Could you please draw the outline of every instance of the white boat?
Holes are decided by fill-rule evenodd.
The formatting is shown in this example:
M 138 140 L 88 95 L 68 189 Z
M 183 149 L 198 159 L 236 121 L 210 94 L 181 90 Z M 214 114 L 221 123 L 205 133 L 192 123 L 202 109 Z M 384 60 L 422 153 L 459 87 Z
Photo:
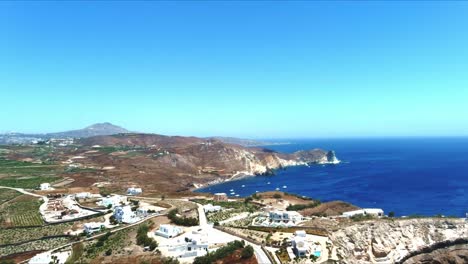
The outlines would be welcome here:
M 254 192 L 258 193 L 260 191 L 257 190 Z
M 274 190 L 278 191 L 281 189 L 277 188 Z
M 234 192 L 229 193 L 232 195 L 233 195 L 236 193 Z
M 241 195 L 237 194 L 236 193 L 235 197 L 239 197 Z
M 285 185 L 281 188 L 287 188 L 287 186 Z
M 231 189 L 230 192 L 234 192 L 234 189 Z
M 240 186 L 243 187 L 245 187 L 245 185 Z
M 269 185 L 270 183 L 271 182 L 266 183 Z

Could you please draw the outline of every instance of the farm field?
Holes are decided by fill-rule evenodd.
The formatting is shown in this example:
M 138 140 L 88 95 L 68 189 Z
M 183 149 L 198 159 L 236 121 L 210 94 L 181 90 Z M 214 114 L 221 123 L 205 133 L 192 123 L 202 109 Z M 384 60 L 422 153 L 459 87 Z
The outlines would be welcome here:
M 213 223 L 223 221 L 243 212 L 248 212 L 252 213 L 256 210 L 257 206 L 247 202 L 241 201 L 221 202 L 217 202 L 210 200 L 200 199 L 192 200 L 203 205 L 209 204 L 218 205 L 223 208 L 221 211 L 208 213 L 207 216 L 208 221 L 213 222 Z
M 46 250 L 54 248 L 67 243 L 69 239 L 65 237 L 61 237 L 59 238 L 52 238 L 36 241 L 34 241 L 26 243 L 19 245 L 3 247 L 0 247 L 0 256 L 7 256 L 13 254 L 22 252 L 26 252 L 36 250 Z
M 52 176 L 24 176 L 22 177 L 12 177 L 0 178 L 0 186 L 3 186 L 17 188 L 32 189 L 36 189 L 42 183 L 51 183 L 60 179 L 60 177 Z
M 39 239 L 43 237 L 51 236 L 64 235 L 66 231 L 70 229 L 72 224 L 68 223 L 62 223 L 64 224 L 51 225 L 39 227 L 17 228 L 13 228 L 15 229 L 9 228 L 5 229 L 5 228 L 0 229 L 0 246 L 2 245 L 20 243 L 26 242 L 32 240 Z
M 0 210 L 0 227 L 15 227 L 38 226 L 43 225 L 44 223 L 41 216 L 39 212 L 39 208 L 42 203 L 42 200 L 36 197 L 32 197 L 27 195 L 22 195 L 1 205 Z
M 0 189 L 0 206 L 4 203 L 21 195 L 22 194 L 14 190 L 6 189 Z
M 7 159 L 0 157 L 0 174 L 7 175 L 15 175 L 20 176 L 38 174 L 53 174 L 58 171 L 63 171 L 62 165 L 35 163 L 24 161 L 13 160 Z

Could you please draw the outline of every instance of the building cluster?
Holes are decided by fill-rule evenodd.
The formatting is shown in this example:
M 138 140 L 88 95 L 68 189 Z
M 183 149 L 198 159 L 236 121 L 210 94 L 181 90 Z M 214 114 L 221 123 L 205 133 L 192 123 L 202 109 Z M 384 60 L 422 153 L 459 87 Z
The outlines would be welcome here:
M 50 195 L 44 204 L 40 206 L 40 212 L 46 222 L 50 223 L 54 223 L 70 221 L 79 219 L 87 217 L 93 215 L 97 214 L 97 212 L 83 208 L 78 204 L 74 198 L 74 195 Z
M 209 246 L 208 235 L 208 231 L 202 228 L 200 228 L 184 234 L 184 230 L 179 227 L 167 224 L 161 224 L 159 229 L 155 231 L 155 235 L 160 236 L 167 239 L 171 239 L 171 245 L 168 249 L 170 255 L 180 258 L 184 258 L 202 256 L 207 254 Z

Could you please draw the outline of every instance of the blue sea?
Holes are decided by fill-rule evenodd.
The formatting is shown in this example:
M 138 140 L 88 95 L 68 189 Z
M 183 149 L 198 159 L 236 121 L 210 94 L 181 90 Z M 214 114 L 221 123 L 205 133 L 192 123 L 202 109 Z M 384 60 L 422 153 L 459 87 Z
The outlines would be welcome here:
M 346 201 L 361 207 L 371 207 L 382 208 L 386 212 L 393 211 L 399 216 L 419 214 L 429 216 L 438 214 L 463 217 L 468 210 L 468 138 L 387 138 L 383 139 L 342 139 L 298 140 L 282 140 L 292 144 L 264 146 L 275 151 L 289 153 L 299 150 L 318 148 L 329 150 L 335 150 L 338 158 L 343 162 L 337 165 L 319 165 L 290 167 L 285 170 L 278 170 L 274 176 L 256 176 L 211 186 L 197 191 L 201 192 L 225 192 L 229 194 L 231 189 L 241 196 L 247 196 L 257 192 L 270 191 L 279 188 L 284 191 L 319 199 L 323 201 L 341 200 Z

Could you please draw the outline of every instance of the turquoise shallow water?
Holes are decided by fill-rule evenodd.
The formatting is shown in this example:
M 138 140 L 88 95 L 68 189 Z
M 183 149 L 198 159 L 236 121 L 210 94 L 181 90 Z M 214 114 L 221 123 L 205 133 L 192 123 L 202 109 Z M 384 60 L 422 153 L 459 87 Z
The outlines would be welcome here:
M 259 191 L 267 191 L 279 188 L 284 191 L 320 199 L 324 201 L 337 200 L 347 201 L 362 207 L 377 207 L 383 209 L 387 212 L 394 211 L 398 216 L 415 214 L 428 215 L 442 214 L 446 215 L 463 216 L 468 212 L 468 138 L 392 138 L 390 139 L 344 139 L 322 140 L 286 140 L 292 144 L 265 147 L 281 152 L 293 152 L 301 149 L 322 148 L 328 150 L 335 150 L 338 158 L 344 162 L 338 165 L 320 165 L 291 167 L 277 172 L 275 176 L 257 176 L 212 186 L 197 191 L 204 192 L 225 192 L 229 194 L 231 189 L 241 196 L 247 196 Z

